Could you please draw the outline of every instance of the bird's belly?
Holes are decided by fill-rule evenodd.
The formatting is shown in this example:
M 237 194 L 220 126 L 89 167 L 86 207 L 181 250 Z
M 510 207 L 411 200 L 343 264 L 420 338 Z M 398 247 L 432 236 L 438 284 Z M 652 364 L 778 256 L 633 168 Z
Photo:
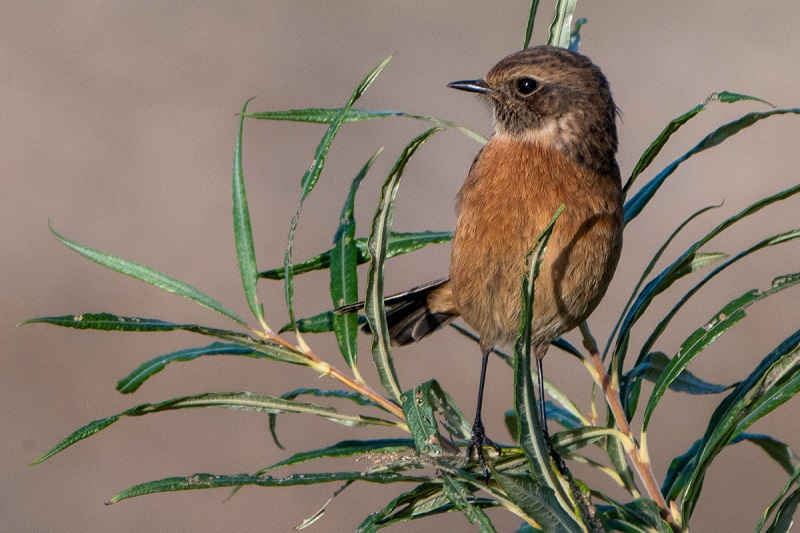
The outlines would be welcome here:
M 586 319 L 600 301 L 614 273 L 621 249 L 621 211 L 614 196 L 604 205 L 581 198 L 581 191 L 520 187 L 520 180 L 494 180 L 494 183 L 466 183 L 460 198 L 458 223 L 453 240 L 450 276 L 456 308 L 465 320 L 480 336 L 485 347 L 512 343 L 520 327 L 522 278 L 524 274 L 525 258 L 535 240 L 561 204 L 566 203 L 566 209 L 556 222 L 547 247 L 539 276 L 535 282 L 532 326 L 533 344 L 547 344 Z

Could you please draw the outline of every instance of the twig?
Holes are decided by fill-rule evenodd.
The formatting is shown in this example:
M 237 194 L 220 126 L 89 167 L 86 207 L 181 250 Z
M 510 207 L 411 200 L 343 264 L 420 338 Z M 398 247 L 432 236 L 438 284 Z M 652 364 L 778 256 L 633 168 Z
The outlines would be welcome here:
M 650 460 L 640 447 L 634 437 L 622 406 L 619 391 L 619 384 L 607 373 L 595 341 L 584 322 L 580 328 L 584 341 L 584 346 L 590 353 L 593 366 L 592 376 L 603 392 L 612 414 L 621 433 L 629 438 L 621 441 L 634 469 L 642 481 L 648 495 L 660 509 L 661 516 L 668 522 L 675 533 L 680 533 L 684 530 L 680 525 L 681 519 L 675 506 L 670 506 L 665 499 L 656 481 Z

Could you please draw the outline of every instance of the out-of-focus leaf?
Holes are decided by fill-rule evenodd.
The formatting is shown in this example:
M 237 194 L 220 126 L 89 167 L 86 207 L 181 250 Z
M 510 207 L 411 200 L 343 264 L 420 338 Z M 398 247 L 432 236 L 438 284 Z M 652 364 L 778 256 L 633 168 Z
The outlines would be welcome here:
M 588 22 L 588 19 L 584 18 L 580 18 L 575 21 L 574 26 L 570 34 L 569 44 L 568 49 L 574 52 L 579 52 L 581 39 L 580 31 L 582 26 Z
M 669 384 L 669 389 L 678 392 L 683 392 L 695 395 L 718 394 L 735 386 L 736 384 L 727 386 L 716 384 L 700 379 L 686 369 L 680 373 L 676 379 Z M 641 364 L 630 371 L 629 378 L 639 377 L 655 383 L 660 377 L 671 362 L 670 358 L 662 352 L 651 352 L 644 360 Z

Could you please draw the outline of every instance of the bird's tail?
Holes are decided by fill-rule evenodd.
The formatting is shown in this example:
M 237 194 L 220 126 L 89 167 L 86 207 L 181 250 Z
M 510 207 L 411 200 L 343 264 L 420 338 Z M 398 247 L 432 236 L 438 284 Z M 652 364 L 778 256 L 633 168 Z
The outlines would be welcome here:
M 449 278 L 444 278 L 389 296 L 384 299 L 389 334 L 393 345 L 400 346 L 410 344 L 418 341 L 448 324 L 459 315 L 453 301 Z M 346 313 L 356 311 L 364 307 L 364 301 L 336 308 L 336 313 Z M 365 325 L 362 329 L 366 332 L 370 332 L 369 326 Z

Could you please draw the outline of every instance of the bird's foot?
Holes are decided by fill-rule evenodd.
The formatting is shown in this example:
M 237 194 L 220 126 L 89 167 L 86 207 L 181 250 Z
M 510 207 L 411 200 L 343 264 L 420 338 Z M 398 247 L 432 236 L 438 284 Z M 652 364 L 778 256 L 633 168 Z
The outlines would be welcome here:
M 485 429 L 481 420 L 476 420 L 473 426 L 470 440 L 466 452 L 466 460 L 465 465 L 471 461 L 474 452 L 477 452 L 478 461 L 482 469 L 484 479 L 488 484 L 489 476 L 489 471 L 487 467 L 486 460 L 483 449 L 486 446 L 491 446 L 500 456 L 501 450 L 499 445 L 495 443 L 485 435 Z

